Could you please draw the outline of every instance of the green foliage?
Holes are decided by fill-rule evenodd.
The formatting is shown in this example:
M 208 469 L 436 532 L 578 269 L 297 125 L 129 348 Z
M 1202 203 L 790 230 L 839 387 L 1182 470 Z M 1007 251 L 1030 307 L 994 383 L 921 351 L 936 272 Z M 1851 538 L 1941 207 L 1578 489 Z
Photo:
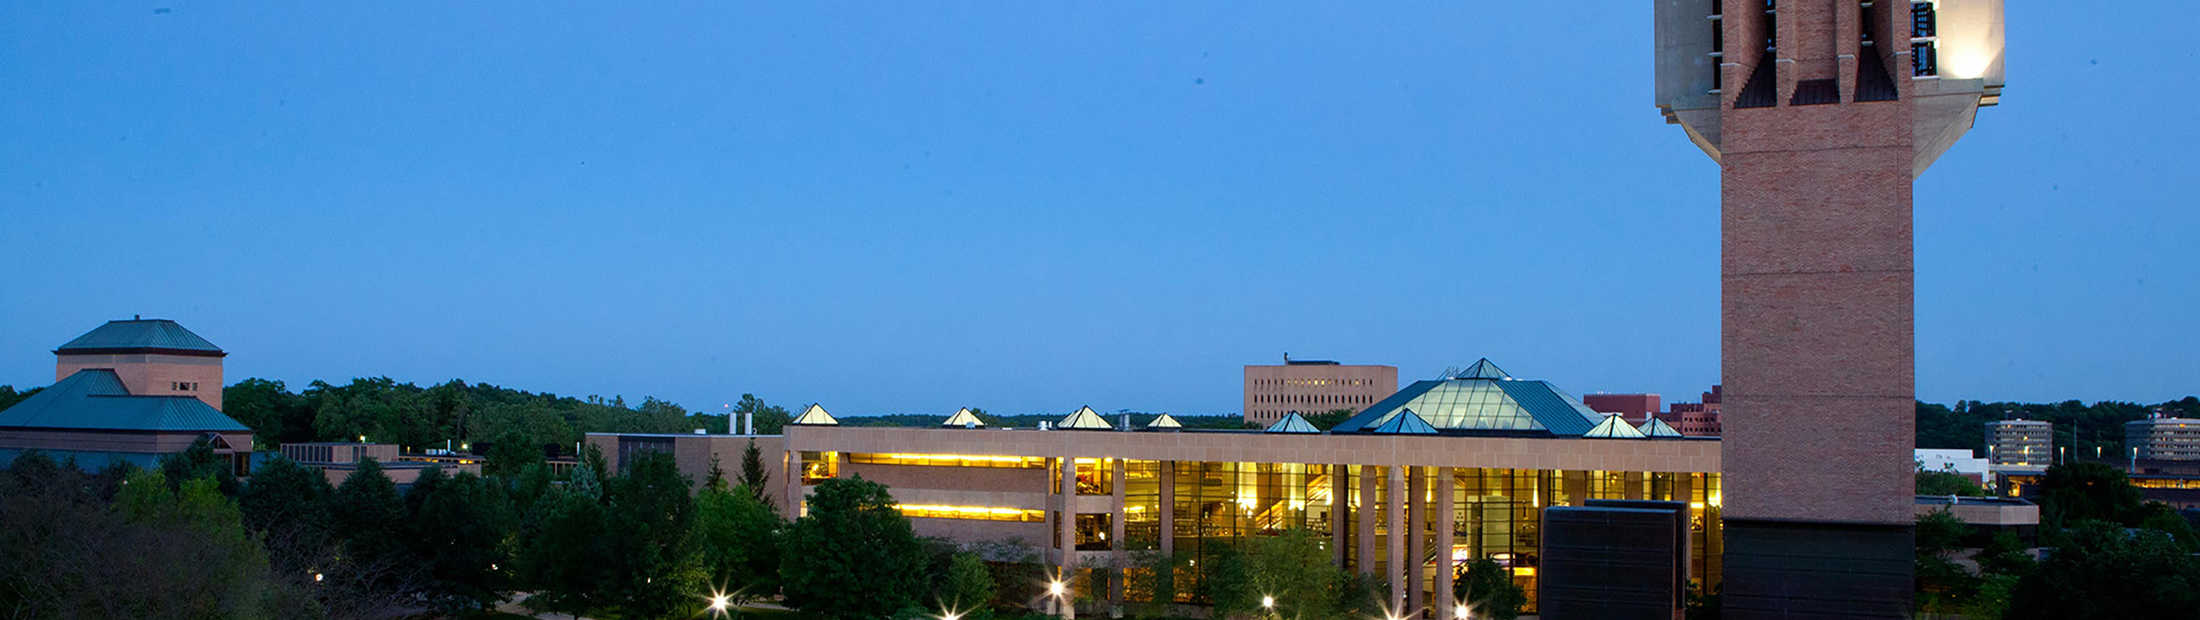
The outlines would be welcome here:
M 497 567 L 505 560 L 502 543 L 517 523 L 506 492 L 491 482 L 463 472 L 429 486 L 414 486 L 407 494 L 411 552 L 425 563 L 428 576 L 424 593 L 441 609 L 452 612 L 489 607 L 503 599 L 499 592 L 508 586 Z
M 1475 617 L 1499 620 L 1511 620 L 1517 617 L 1526 602 L 1526 596 L 1522 588 L 1513 582 L 1508 571 L 1490 559 L 1481 557 L 1460 567 L 1455 574 L 1452 596 L 1457 600 L 1467 602 Z
M 164 573 L 177 582 L 148 585 L 142 590 L 126 580 L 77 582 L 73 585 L 88 588 L 63 607 L 84 611 L 103 609 L 102 617 L 145 616 L 195 618 L 274 617 L 279 588 L 268 579 L 265 553 L 244 529 L 240 511 L 211 478 L 183 480 L 174 487 L 162 472 L 144 471 L 131 474 L 115 498 L 115 513 L 121 516 L 121 523 L 101 522 L 73 526 L 105 526 L 80 535 L 120 538 L 129 542 L 132 558 L 113 558 L 133 565 L 88 567 L 79 562 L 65 562 L 53 567 L 61 571 L 111 572 L 140 570 Z M 137 562 L 179 561 L 178 566 L 136 566 Z M 58 574 L 46 578 L 61 578 L 52 585 L 67 585 L 74 581 Z M 67 548 L 73 559 L 82 560 L 82 548 Z M 94 601 L 105 598 L 126 599 L 119 601 Z
M 2044 559 L 2037 571 L 2022 578 L 2014 589 L 2005 617 L 2013 619 L 2102 620 L 2187 617 L 2200 605 L 2200 560 L 2183 552 L 2167 535 L 2149 530 L 2130 531 L 2106 522 L 2090 522 L 2077 525 L 2069 542 Z
M 611 578 L 605 562 L 611 553 L 606 512 L 596 499 L 558 489 L 543 497 L 537 508 L 534 522 L 519 542 L 516 563 L 524 582 L 539 592 L 526 601 L 529 607 L 544 611 L 560 611 L 579 615 L 606 601 L 602 595 Z
M 985 562 L 974 553 L 954 553 L 936 593 L 936 599 L 944 608 L 957 611 L 967 611 L 979 609 L 991 603 L 994 596 L 994 584 L 992 576 Z
M 248 378 L 223 389 L 223 413 L 253 429 L 256 444 L 267 447 L 273 447 L 285 443 L 311 442 L 317 439 L 313 425 L 315 410 L 303 397 L 288 391 L 284 383 L 278 380 Z
M 622 615 L 647 618 L 666 617 L 695 604 L 695 597 L 709 588 L 699 556 L 690 538 L 695 511 L 688 480 L 680 474 L 670 454 L 657 452 L 639 453 L 626 464 L 625 474 L 605 481 L 604 498 L 609 556 L 600 559 L 610 576 L 604 593 L 610 606 Z
M 788 410 L 782 407 L 768 404 L 753 394 L 744 393 L 735 407 L 732 415 L 737 417 L 743 414 L 753 414 L 754 429 L 757 434 L 773 435 L 782 433 L 785 424 L 792 420 L 792 416 Z
M 2130 484 L 2124 472 L 2102 463 L 2079 462 L 2048 467 L 2037 488 L 2043 525 L 2062 527 L 2089 520 L 2107 521 L 2128 525 L 2135 524 L 2142 515 L 2143 496 L 2140 490 Z
M 1263 613 L 1263 597 L 1274 597 L 1276 615 L 1281 618 L 1316 619 L 1361 615 L 1373 600 L 1366 582 L 1332 564 L 1331 554 L 1322 547 L 1321 537 L 1307 530 L 1293 528 L 1274 536 L 1249 537 L 1236 545 L 1224 546 L 1209 555 L 1200 580 L 1218 615 Z
M 742 488 L 721 488 L 704 488 L 696 497 L 695 542 L 700 548 L 702 566 L 712 585 L 742 600 L 754 597 L 769 596 L 777 591 L 777 580 L 780 563 L 778 537 L 785 524 L 768 504 L 764 503 Z
M 355 564 L 378 567 L 411 566 L 413 561 L 406 544 L 409 533 L 405 519 L 405 505 L 392 482 L 383 472 L 378 462 L 371 458 L 363 458 L 333 493 L 328 511 L 329 529 L 343 539 L 343 553 Z M 382 580 L 387 588 L 397 588 L 399 579 L 394 575 Z
M 792 523 L 782 541 L 781 577 L 785 603 L 804 612 L 831 617 L 876 618 L 917 603 L 917 597 L 926 590 L 919 546 L 909 521 L 893 507 L 894 501 L 885 486 L 858 478 L 825 480 L 812 489 L 808 514 Z
M 325 503 L 333 491 L 323 473 L 278 456 L 259 465 L 249 483 L 240 493 L 239 502 L 245 524 L 254 531 L 281 530 L 320 530 L 326 523 Z
M 1963 540 L 1970 536 L 1971 530 L 1967 524 L 1946 509 L 1933 511 L 1916 519 L 1915 545 L 1921 552 L 1942 553 L 1958 549 Z
M 2137 527 L 2161 532 L 2170 536 L 2179 548 L 2188 553 L 2200 552 L 2200 532 L 2195 532 L 2189 521 L 2174 509 L 2160 502 L 2148 502 L 2139 509 L 2134 525 Z
M 42 387 L 36 387 L 23 391 L 18 391 L 11 385 L 0 385 L 0 412 L 42 390 Z
M 764 464 L 760 450 L 752 438 L 747 444 L 744 450 L 740 466 L 740 486 L 759 501 L 767 502 L 767 495 L 770 491 L 769 472 Z
M 1918 469 L 1915 474 L 1915 494 L 1920 495 L 1978 497 L 1987 496 L 1986 491 L 1968 478 L 1956 473 Z
M 1996 575 L 2019 576 L 2031 573 L 2036 568 L 2037 563 L 2015 534 L 2007 531 L 2002 531 L 1993 536 L 1974 558 L 1979 567 L 1980 573 L 1987 576 Z
M 183 451 L 163 456 L 160 460 L 160 467 L 172 490 L 180 489 L 180 485 L 185 481 L 203 478 L 213 480 L 218 490 L 226 496 L 235 496 L 240 488 L 227 458 L 214 453 L 209 440 L 202 438 Z
M 1320 413 L 1304 416 L 1307 421 L 1319 430 L 1328 430 L 1343 422 L 1356 414 L 1358 410 L 1341 408 Z
M 487 462 L 484 466 L 484 474 L 492 476 L 514 476 L 532 466 L 546 463 L 540 438 L 518 429 L 508 429 L 491 442 L 487 451 Z
M 1163 554 L 1156 550 L 1133 552 L 1130 557 L 1131 564 L 1126 582 L 1126 596 L 1132 602 L 1131 610 L 1142 616 L 1158 616 L 1165 615 L 1178 598 L 1177 577 L 1190 569 L 1188 562 L 1190 555 L 1181 551 L 1170 554 Z

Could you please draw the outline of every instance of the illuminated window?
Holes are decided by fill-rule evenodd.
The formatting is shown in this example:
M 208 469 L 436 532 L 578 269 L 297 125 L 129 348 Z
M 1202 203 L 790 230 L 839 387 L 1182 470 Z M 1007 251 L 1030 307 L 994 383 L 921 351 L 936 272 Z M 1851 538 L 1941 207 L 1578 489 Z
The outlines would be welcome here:
M 1088 458 L 1076 458 L 1077 495 L 1111 495 L 1113 491 L 1113 459 L 1107 458 L 1096 459 Z
M 1107 550 L 1111 548 L 1110 535 L 1112 524 L 1112 514 L 1094 513 L 1092 514 L 1077 514 L 1075 527 L 1076 533 L 1076 550 Z
M 805 486 L 814 485 L 824 480 L 835 478 L 838 472 L 838 452 L 823 452 L 805 451 L 800 453 L 803 467 L 802 480 Z
M 972 467 L 1026 469 L 1045 468 L 1047 459 L 1043 457 L 1004 456 L 998 455 L 928 454 L 878 453 L 851 453 L 848 461 L 853 464 L 867 464 L 944 467 Z
M 900 504 L 895 507 L 905 516 L 912 518 L 935 518 L 1036 523 L 1045 522 L 1045 512 L 1041 510 L 1004 507 Z

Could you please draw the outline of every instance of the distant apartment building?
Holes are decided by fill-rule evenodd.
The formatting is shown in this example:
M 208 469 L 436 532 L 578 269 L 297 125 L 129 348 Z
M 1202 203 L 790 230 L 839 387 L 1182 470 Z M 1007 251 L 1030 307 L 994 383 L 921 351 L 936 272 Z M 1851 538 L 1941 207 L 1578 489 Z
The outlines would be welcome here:
M 2036 420 L 2014 419 L 1986 422 L 1985 427 L 1985 442 L 1991 467 L 1996 471 L 2042 471 L 2053 462 L 2052 433 L 2052 423 Z
M 1721 419 L 1721 402 L 1723 398 L 1723 385 L 1713 385 L 1710 391 L 1701 392 L 1700 402 L 1688 403 L 1670 403 L 1668 412 L 1660 417 L 1684 435 L 1717 437 L 1721 435 L 1723 430 Z
M 1988 480 L 1990 467 L 1987 459 L 1978 457 L 1970 449 L 1914 449 L 1914 457 L 1920 469 L 1924 471 L 1953 473 L 1970 479 L 1976 483 L 1985 484 Z
M 2132 452 L 2125 456 L 2134 460 L 2189 461 L 2200 460 L 2200 419 L 2167 417 L 2157 412 L 2146 419 L 2127 422 L 2125 426 L 2125 447 Z
M 1585 395 L 1582 399 L 1583 403 L 1599 413 L 1618 414 L 1631 425 L 1639 425 L 1652 416 L 1661 413 L 1662 397 L 1657 394 L 1615 394 L 1600 393 Z
M 1397 368 L 1385 365 L 1349 365 L 1327 360 L 1293 360 L 1286 354 L 1282 365 L 1244 365 L 1243 416 L 1246 421 L 1263 424 L 1273 423 L 1293 412 L 1309 415 L 1340 409 L 1363 410 L 1398 390 Z

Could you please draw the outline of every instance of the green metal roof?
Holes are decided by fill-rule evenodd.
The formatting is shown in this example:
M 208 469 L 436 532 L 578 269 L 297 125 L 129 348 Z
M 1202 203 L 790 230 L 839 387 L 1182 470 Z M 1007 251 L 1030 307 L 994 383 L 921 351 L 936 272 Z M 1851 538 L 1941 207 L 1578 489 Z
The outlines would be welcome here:
M 132 319 L 110 321 L 60 346 L 55 352 L 151 349 L 213 353 L 221 353 L 222 349 L 171 320 L 163 319 Z
M 77 372 L 0 413 L 0 427 L 97 430 L 250 432 L 248 428 L 194 397 L 131 395 L 114 371 L 105 369 L 86 369 Z
M 1410 409 L 1439 431 L 1473 431 L 1509 434 L 1551 434 L 1576 437 L 1594 427 L 1602 416 L 1546 381 L 1513 379 L 1485 357 L 1467 370 L 1439 379 L 1419 381 L 1397 392 L 1330 430 L 1334 433 L 1363 432 L 1383 425 L 1401 412 Z
M 1316 434 L 1321 432 L 1298 413 L 1294 411 L 1265 429 L 1265 433 L 1273 433 Z
M 1583 433 L 1582 437 L 1595 438 L 1632 438 L 1637 439 L 1645 437 L 1642 432 L 1627 424 L 1620 415 L 1614 414 L 1608 416 L 1589 431 Z

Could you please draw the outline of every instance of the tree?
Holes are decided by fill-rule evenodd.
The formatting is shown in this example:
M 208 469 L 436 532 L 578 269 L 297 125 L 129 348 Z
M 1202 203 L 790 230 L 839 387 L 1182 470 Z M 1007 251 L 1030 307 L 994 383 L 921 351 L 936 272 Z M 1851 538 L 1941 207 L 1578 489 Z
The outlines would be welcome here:
M 954 553 L 936 594 L 939 604 L 949 610 L 966 613 L 972 610 L 981 609 L 992 601 L 994 590 L 993 580 L 986 563 L 974 553 Z
M 1331 618 L 1363 615 L 1373 598 L 1368 595 L 1367 582 L 1333 565 L 1318 536 L 1308 530 L 1293 528 L 1274 536 L 1249 537 L 1236 544 L 1219 546 L 1204 562 L 1201 584 L 1218 615 L 1260 613 L 1265 597 L 1274 597 L 1276 615 L 1285 618 Z
M 707 590 L 700 559 L 690 541 L 695 505 L 690 495 L 690 482 L 680 474 L 669 453 L 641 452 L 625 463 L 625 474 L 606 481 L 604 499 L 610 556 L 604 560 L 610 575 L 605 595 L 612 607 L 624 615 L 636 617 L 670 617 L 676 611 L 694 605 L 697 593 Z
M 1322 430 L 1328 430 L 1357 414 L 1357 410 L 1341 408 L 1320 413 L 1303 416 L 1311 424 L 1316 428 Z
M 725 472 L 721 464 L 721 460 L 715 451 L 711 455 L 710 463 L 703 486 L 706 489 L 725 490 L 728 484 L 725 476 Z
M 1937 471 L 1927 471 L 1921 468 L 1915 472 L 1915 494 L 1921 495 L 1977 497 L 1987 495 L 1985 491 L 1966 477 L 1951 472 Z
M 739 599 L 769 595 L 776 592 L 780 558 L 777 536 L 785 524 L 769 506 L 741 489 L 704 488 L 696 497 L 695 542 L 701 551 L 703 567 L 713 586 Z
M 2042 561 L 2037 571 L 2020 579 L 2007 607 L 2007 617 L 2016 620 L 2038 619 L 2115 620 L 2186 617 L 2200 604 L 2200 561 L 2182 552 L 2166 534 L 2147 530 L 2127 530 L 2110 523 L 2095 521 L 2077 525 L 2069 542 Z
M 514 476 L 531 466 L 545 462 L 541 445 L 527 434 L 518 430 L 507 430 L 487 446 L 488 458 L 483 470 L 485 475 L 494 476 Z
M 1480 558 L 1467 563 L 1456 570 L 1452 594 L 1456 600 L 1465 601 L 1473 611 L 1474 617 L 1498 620 L 1511 620 L 1517 617 L 1527 598 L 1522 588 L 1513 582 L 1508 571 L 1489 558 Z
M 733 415 L 752 414 L 756 433 L 764 435 L 782 434 L 784 425 L 792 420 L 792 415 L 783 407 L 767 404 L 755 395 L 744 393 L 733 411 Z
M 17 403 L 28 398 L 44 388 L 33 388 L 18 392 L 12 385 L 0 385 L 0 411 L 3 411 Z
M 217 489 L 226 496 L 235 496 L 240 488 L 227 459 L 214 453 L 209 439 L 201 438 L 182 451 L 164 456 L 160 460 L 161 469 L 172 490 L 179 490 L 182 483 L 189 480 L 205 478 L 215 481 Z
M 611 578 L 607 561 L 611 554 L 604 508 L 596 499 L 560 489 L 551 492 L 542 499 L 537 521 L 519 545 L 517 562 L 525 584 L 539 592 L 525 603 L 538 611 L 559 611 L 579 615 L 598 605 Z
M 2066 527 L 2087 520 L 2100 520 L 2130 525 L 2136 523 L 2143 500 L 2142 492 L 2130 484 L 2124 473 L 2106 464 L 2090 462 L 2078 462 L 2048 467 L 2038 486 L 2043 525 Z
M 740 478 L 740 486 L 757 499 L 768 504 L 769 484 L 769 473 L 765 466 L 759 449 L 752 438 L 744 450 L 741 463 Z
M 329 529 L 342 539 L 345 554 L 354 564 L 392 567 L 412 565 L 406 546 L 405 506 L 394 485 L 373 458 L 362 458 L 352 473 L 334 491 L 329 510 Z M 406 580 L 392 576 L 387 582 L 391 584 Z
M 300 396 L 288 391 L 283 381 L 258 378 L 249 378 L 223 388 L 223 413 L 253 429 L 255 442 L 264 446 L 274 446 L 283 443 L 309 442 L 315 439 L 313 424 L 315 411 Z
M 489 607 L 502 600 L 501 590 L 507 585 L 498 568 L 505 560 L 502 543 L 516 524 L 505 491 L 472 474 L 463 472 L 428 487 L 415 486 L 406 496 L 411 509 L 407 521 L 412 552 L 426 564 L 428 597 L 440 608 L 449 612 Z M 415 503 L 415 495 L 423 496 Z
M 265 532 L 269 530 L 321 530 L 327 519 L 323 509 L 328 497 L 333 491 L 323 473 L 278 456 L 259 465 L 249 483 L 242 491 L 238 500 L 245 525 L 254 531 Z
M 825 480 L 813 488 L 808 514 L 795 521 L 783 538 L 780 576 L 786 605 L 809 613 L 833 617 L 860 618 L 883 617 L 914 603 L 924 590 L 921 571 L 923 559 L 910 522 L 894 508 L 894 501 L 885 486 L 858 478 Z

